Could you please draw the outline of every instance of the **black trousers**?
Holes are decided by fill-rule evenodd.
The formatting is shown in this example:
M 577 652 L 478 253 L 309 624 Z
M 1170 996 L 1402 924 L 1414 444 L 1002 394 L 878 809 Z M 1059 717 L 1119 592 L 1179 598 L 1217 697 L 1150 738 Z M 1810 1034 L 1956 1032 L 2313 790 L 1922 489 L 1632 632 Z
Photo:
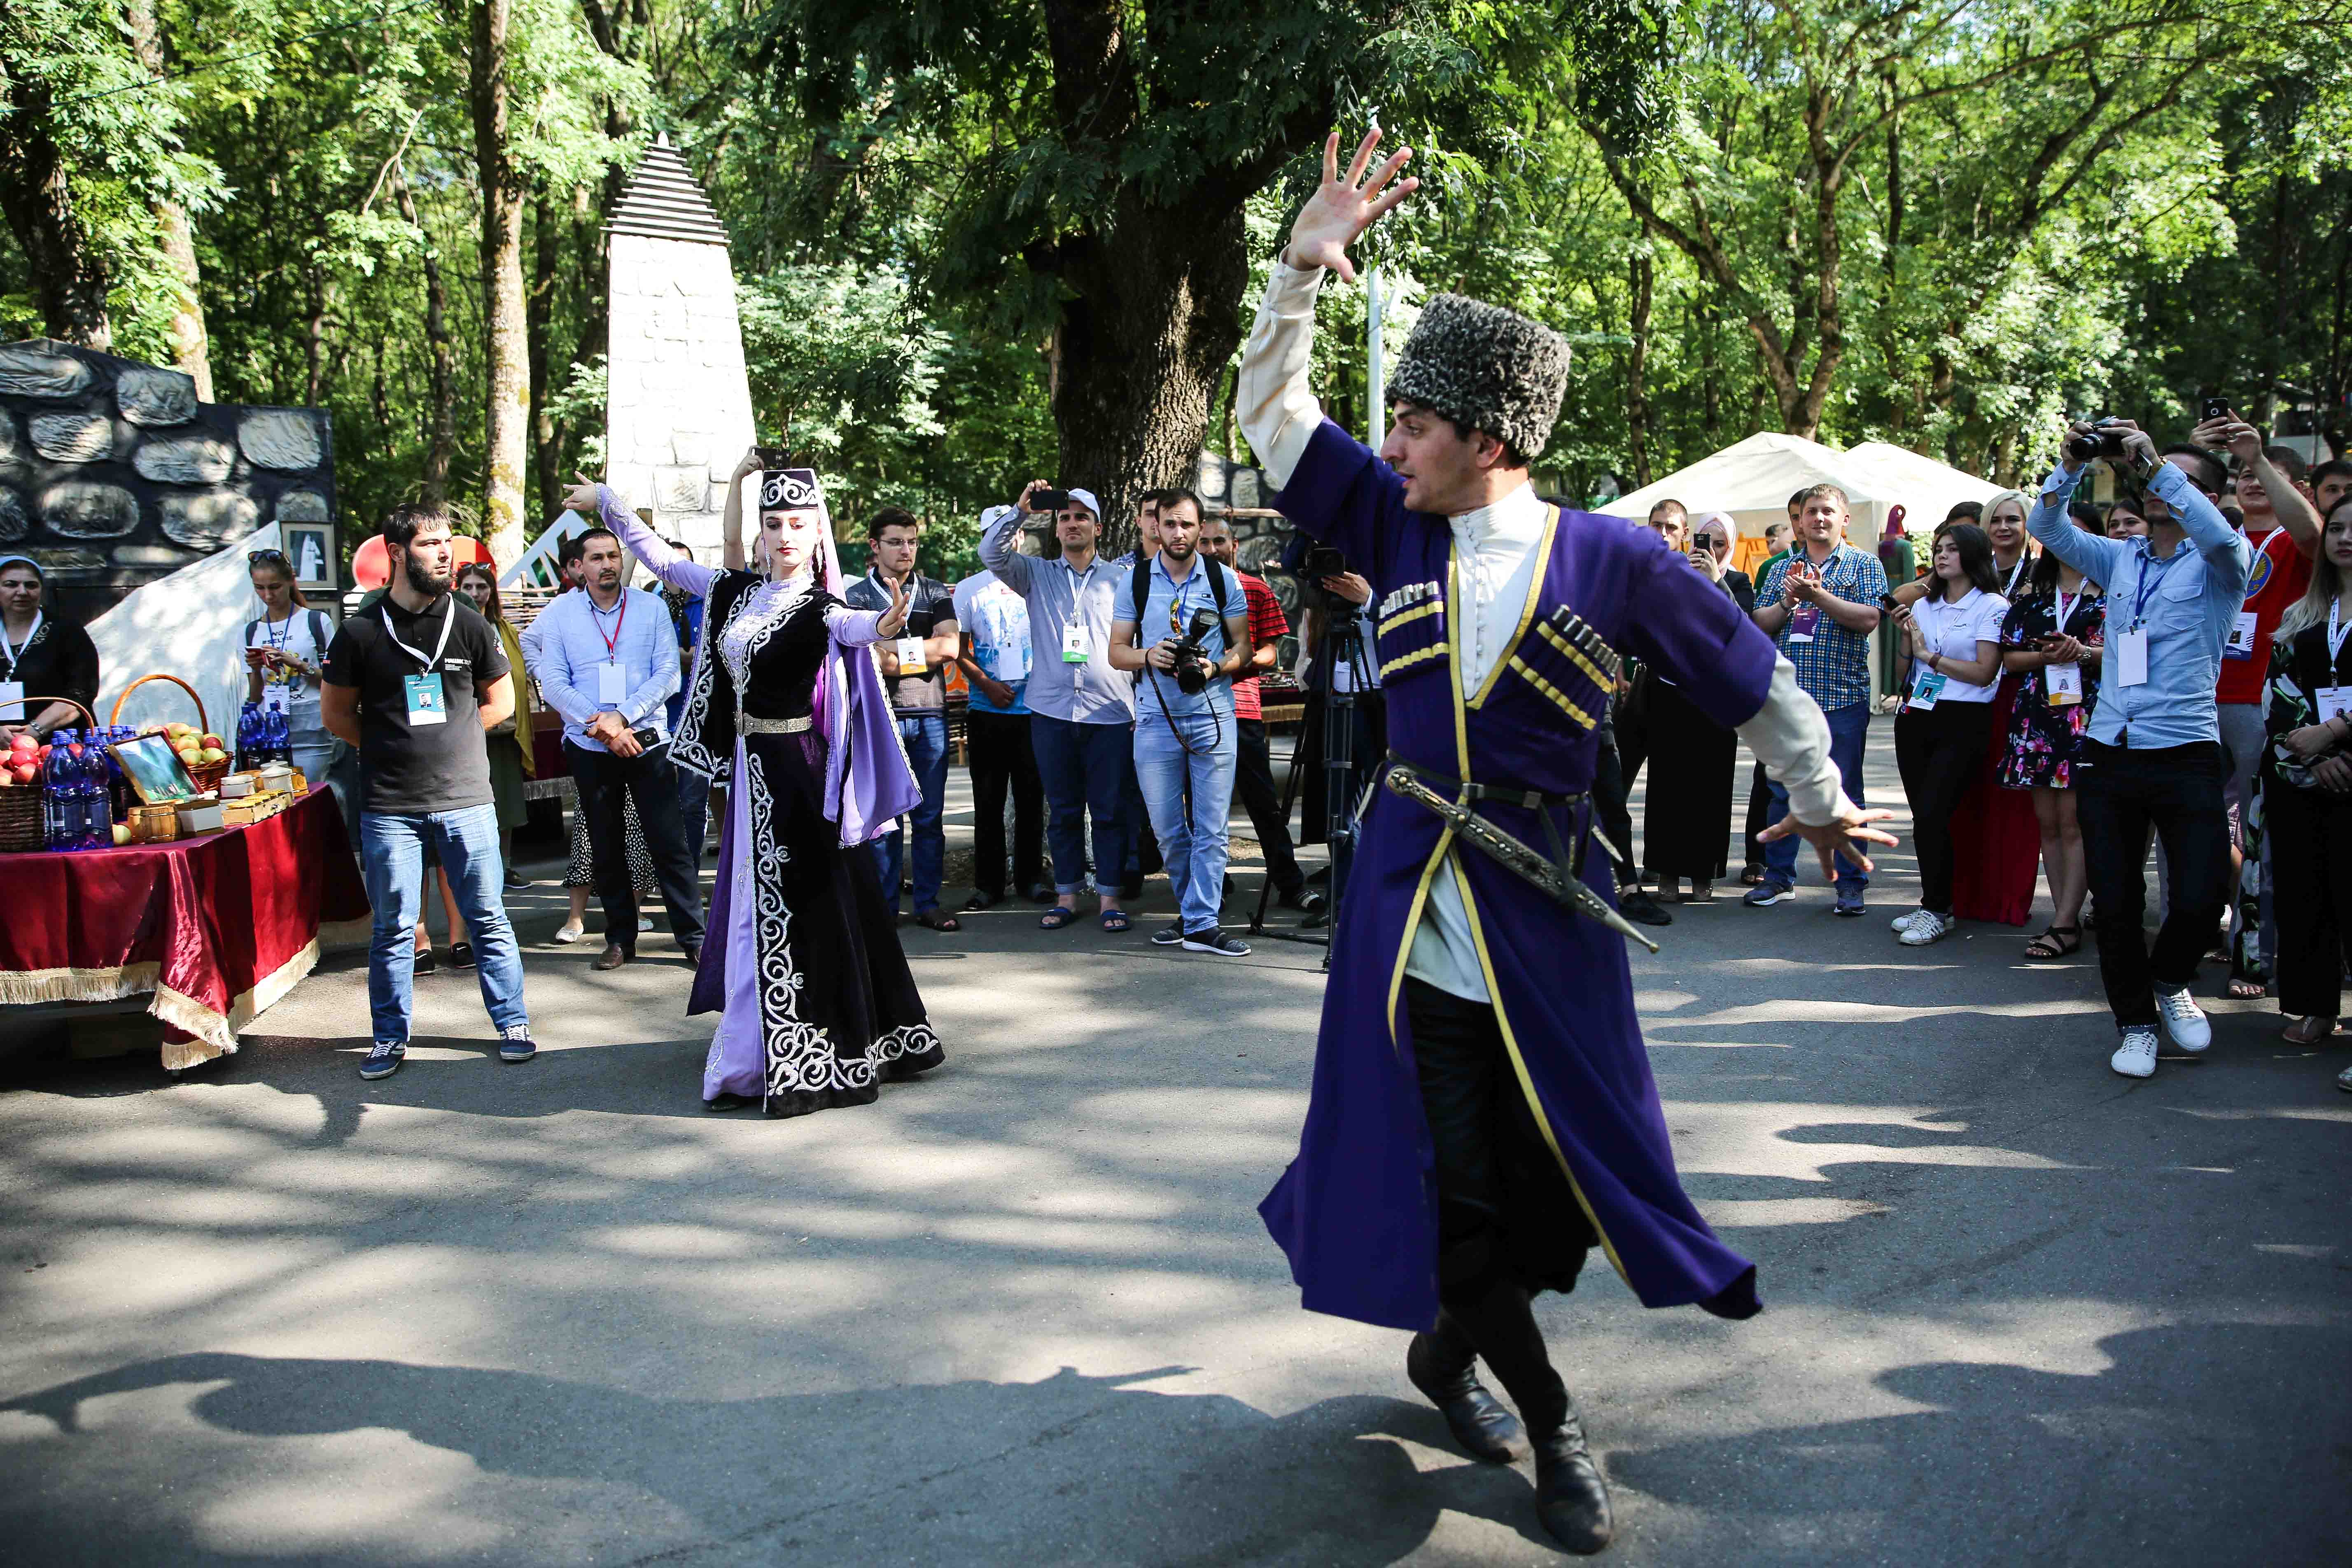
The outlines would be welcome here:
M 1636 668 L 1632 690 L 1612 701 L 1612 725 L 1620 770 L 1620 789 L 1628 797 L 1649 754 L 1649 730 L 1648 694 L 1644 688 L 1648 671 Z
M 1448 1306 L 1475 1303 L 1499 1284 L 1513 1283 L 1528 1290 L 1571 1289 L 1596 1237 L 1523 1092 L 1490 1004 L 1465 1000 L 1409 976 L 1403 990 L 1424 1115 L 1432 1137 L 1438 1204 L 1440 1298 Z
M 1898 769 L 1913 817 L 1912 835 L 1920 871 L 1922 907 L 1943 916 L 1951 912 L 1956 849 L 1952 819 L 1981 775 L 1982 760 L 1990 731 L 1992 707 L 1990 703 L 1945 701 L 1925 710 L 1906 710 L 1895 718 L 1895 737 Z
M 1003 812 L 1007 792 L 1012 795 L 1014 821 L 1010 889 L 1022 895 L 1052 879 L 1044 872 L 1044 796 L 1030 733 L 1031 720 L 1028 714 L 1009 715 L 968 709 L 966 721 L 969 764 L 975 807 L 975 888 L 992 900 L 1005 897 L 1007 889 Z
M 1764 850 L 1758 837 L 1769 824 L 1770 792 L 1768 779 L 1760 762 L 1753 764 L 1744 831 L 1745 860 L 1748 867 L 1761 868 L 1764 862 Z
M 2151 989 L 2187 986 L 2220 921 L 2230 887 L 2229 837 L 2222 790 L 2226 764 L 2218 742 L 2137 751 L 2109 747 L 2085 739 L 2078 765 L 2078 805 L 2090 890 L 2097 910 L 2096 934 L 2101 973 L 2113 1015 L 2120 1026 L 2153 1026 L 2158 1018 Z M 2150 827 L 2165 849 L 2170 870 L 2170 905 L 2151 950 L 2143 936 L 2146 852 Z M 2288 858 L 2282 847 L 2273 861 Z
M 674 766 L 667 744 L 626 759 L 566 742 L 565 748 L 592 847 L 597 891 L 605 920 L 606 941 L 635 955 L 638 909 L 625 850 L 625 800 L 633 800 L 676 941 L 682 946 L 699 946 L 704 937 L 703 908 L 698 879 L 700 845 L 688 843 Z
M 2352 798 L 2294 786 L 2267 774 L 2263 780 L 2263 833 L 2271 850 L 2271 889 L 2277 937 L 2276 974 L 2280 1011 L 2295 1016 L 2341 1017 L 2341 977 L 2352 960 Z
M 1279 896 L 1295 896 L 1304 889 L 1304 879 L 1295 857 L 1287 816 L 1272 774 L 1266 726 L 1263 719 L 1237 719 L 1235 791 L 1244 807 L 1262 847 L 1268 879 Z

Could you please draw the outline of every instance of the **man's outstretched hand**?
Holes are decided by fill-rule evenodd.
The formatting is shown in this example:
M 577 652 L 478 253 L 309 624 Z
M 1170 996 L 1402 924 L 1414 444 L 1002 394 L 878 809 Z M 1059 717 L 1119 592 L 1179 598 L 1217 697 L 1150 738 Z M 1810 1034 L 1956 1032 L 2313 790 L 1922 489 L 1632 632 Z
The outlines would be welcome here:
M 1376 129 L 1364 136 L 1342 179 L 1338 169 L 1339 132 L 1331 132 L 1323 153 L 1323 183 L 1296 218 L 1283 259 L 1295 269 L 1327 268 L 1347 281 L 1355 281 L 1356 274 L 1345 249 L 1374 222 L 1418 188 L 1416 177 L 1390 185 L 1412 154 L 1410 147 L 1401 148 L 1365 177 L 1366 169 L 1382 134 Z
M 1824 879 L 1835 879 L 1834 857 L 1841 854 L 1867 875 L 1875 868 L 1862 847 L 1867 843 L 1892 847 L 1898 842 L 1892 835 L 1867 826 L 1892 817 L 1890 810 L 1853 808 L 1834 821 L 1818 826 L 1801 824 L 1791 813 L 1759 834 L 1759 842 L 1773 842 L 1795 835 L 1816 847 Z

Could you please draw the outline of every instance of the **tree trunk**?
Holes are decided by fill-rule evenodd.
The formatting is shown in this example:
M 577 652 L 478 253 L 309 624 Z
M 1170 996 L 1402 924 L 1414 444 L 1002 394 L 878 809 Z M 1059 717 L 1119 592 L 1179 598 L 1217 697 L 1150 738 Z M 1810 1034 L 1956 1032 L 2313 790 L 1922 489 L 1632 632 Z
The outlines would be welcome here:
M 200 274 L 189 219 L 183 205 L 165 197 L 159 197 L 151 204 L 157 226 L 159 248 L 178 282 L 180 297 L 173 307 L 168 329 L 174 366 L 192 376 L 200 400 L 211 402 L 215 395 L 209 361 L 207 332 L 199 294 Z M 127 0 L 127 21 L 135 57 L 152 79 L 166 75 L 166 57 L 152 0 Z
M 425 290 L 425 332 L 431 364 L 427 447 L 420 476 L 420 501 L 436 511 L 446 505 L 449 476 L 455 447 L 455 384 L 454 346 L 448 328 L 446 289 L 433 241 L 422 226 L 413 195 L 403 171 L 394 169 L 394 189 L 403 216 L 417 231 Z
M 106 258 L 92 247 L 76 212 L 61 151 L 47 131 L 52 99 L 47 84 L 0 58 L 0 69 L 9 79 L 5 113 L 0 113 L 0 208 L 29 264 L 33 290 L 47 336 L 102 352 L 112 347 L 108 296 L 110 279 Z
M 1234 306 L 1247 287 L 1247 237 L 1239 204 L 1211 215 L 1193 205 L 1150 207 L 1131 186 L 1094 235 L 1065 243 L 1059 270 L 1073 292 L 1063 305 L 1054 340 L 1054 412 L 1060 440 L 1060 479 L 1095 490 L 1106 508 L 1107 553 L 1117 553 L 1133 544 L 1132 499 L 1144 489 L 1191 484 L 1215 389 L 1243 335 L 1243 318 Z
M 529 333 L 521 256 L 521 219 L 526 190 L 510 146 L 508 50 L 511 0 L 473 0 L 469 84 L 482 209 L 480 241 L 486 384 L 483 532 L 494 560 L 502 570 L 524 551 L 525 481 L 530 419 Z
M 527 322 L 530 404 L 532 414 L 532 453 L 536 473 L 535 515 L 542 519 L 553 516 L 562 484 L 561 434 L 549 407 L 553 309 L 565 251 L 562 221 L 551 193 L 541 189 L 533 202 L 533 271 L 529 298 Z
M 1626 401 L 1628 448 L 1636 488 L 1647 486 L 1652 479 L 1649 452 L 1650 412 L 1644 381 L 1649 345 L 1655 269 L 1651 256 L 1636 250 L 1629 258 L 1629 342 Z

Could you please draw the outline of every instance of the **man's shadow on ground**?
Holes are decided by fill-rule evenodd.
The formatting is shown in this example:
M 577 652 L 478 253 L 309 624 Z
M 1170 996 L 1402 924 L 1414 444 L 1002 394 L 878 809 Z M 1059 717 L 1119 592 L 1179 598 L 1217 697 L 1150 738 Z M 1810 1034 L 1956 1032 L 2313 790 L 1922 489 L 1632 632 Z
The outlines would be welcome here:
M 281 1541 L 244 1553 L 220 1546 L 218 1529 L 191 1530 L 193 1519 L 244 1485 L 284 1489 L 283 1456 L 239 1455 L 218 1436 L 320 1437 L 383 1428 L 468 1458 L 487 1479 L 524 1482 L 510 1494 L 516 1521 L 557 1511 L 628 1514 L 631 1505 L 582 1509 L 591 1487 L 632 1488 L 660 1500 L 622 1540 L 551 1539 L 524 1526 L 488 1560 L 884 1562 L 1390 1563 L 1417 1549 L 1446 1510 L 1494 1520 L 1544 1546 L 1527 1470 L 1460 1461 L 1423 1475 L 1394 1437 L 1453 1453 L 1442 1419 L 1429 1407 L 1378 1396 L 1340 1397 L 1278 1419 L 1227 1396 L 1159 1394 L 1140 1386 L 1184 1367 L 1097 1378 L 1068 1369 L 1032 1384 L 982 1382 L 714 1400 L 657 1398 L 523 1372 L 200 1352 L 142 1363 L 0 1404 L 0 1420 L 31 1415 L 53 1426 L 0 1447 L 0 1532 L 45 1542 L 47 1562 L 181 1563 L 299 1562 Z M 199 1429 L 141 1434 L 125 1458 L 126 1432 L 84 1426 L 89 1402 L 174 1385 L 206 1385 L 187 1403 Z M 333 1545 L 341 1480 L 302 1501 L 321 1561 L 387 1560 L 381 1532 Z M 417 1517 L 391 1539 L 414 1542 L 414 1560 L 441 1560 L 430 1518 Z

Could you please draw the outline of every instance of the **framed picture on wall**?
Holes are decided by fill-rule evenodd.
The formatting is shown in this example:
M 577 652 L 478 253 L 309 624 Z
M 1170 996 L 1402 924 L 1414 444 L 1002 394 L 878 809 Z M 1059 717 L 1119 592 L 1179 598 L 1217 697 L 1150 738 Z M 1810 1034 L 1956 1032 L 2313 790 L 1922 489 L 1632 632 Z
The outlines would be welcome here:
M 331 525 L 308 523 L 281 523 L 282 547 L 294 568 L 296 584 L 305 591 L 331 590 L 339 586 Z

